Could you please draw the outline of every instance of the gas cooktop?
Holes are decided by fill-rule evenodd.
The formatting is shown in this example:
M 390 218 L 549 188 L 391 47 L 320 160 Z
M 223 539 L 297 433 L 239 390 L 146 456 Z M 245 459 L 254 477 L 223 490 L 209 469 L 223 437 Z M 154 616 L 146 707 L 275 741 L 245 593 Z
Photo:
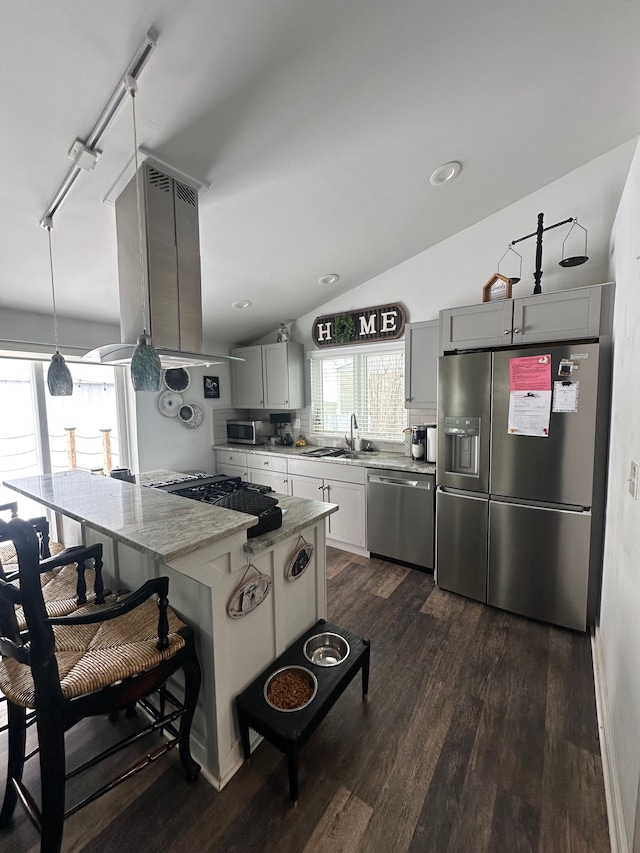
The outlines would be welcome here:
M 154 488 L 179 496 L 227 508 L 257 516 L 259 520 L 256 525 L 248 529 L 247 536 L 251 538 L 282 526 L 282 512 L 275 499 L 266 494 L 274 490 L 269 486 L 244 482 L 238 477 L 231 477 L 223 475 L 208 475 L 200 473 L 168 480 L 145 484 L 147 487 Z

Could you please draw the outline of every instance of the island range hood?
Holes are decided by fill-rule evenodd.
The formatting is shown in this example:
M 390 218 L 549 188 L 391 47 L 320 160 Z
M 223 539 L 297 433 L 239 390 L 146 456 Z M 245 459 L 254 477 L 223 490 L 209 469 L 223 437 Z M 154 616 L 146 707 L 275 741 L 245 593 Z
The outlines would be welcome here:
M 129 365 L 139 337 L 144 327 L 152 337 L 163 368 L 170 368 L 206 365 L 238 359 L 229 356 L 207 355 L 203 351 L 198 202 L 197 190 L 158 169 L 151 161 L 144 161 L 139 170 L 141 185 L 140 224 L 138 218 L 136 174 L 128 183 L 115 202 L 119 284 L 121 342 L 98 347 L 85 355 L 83 360 L 115 365 Z M 141 275 L 141 259 L 144 266 L 145 299 L 149 315 L 148 326 L 143 315 Z

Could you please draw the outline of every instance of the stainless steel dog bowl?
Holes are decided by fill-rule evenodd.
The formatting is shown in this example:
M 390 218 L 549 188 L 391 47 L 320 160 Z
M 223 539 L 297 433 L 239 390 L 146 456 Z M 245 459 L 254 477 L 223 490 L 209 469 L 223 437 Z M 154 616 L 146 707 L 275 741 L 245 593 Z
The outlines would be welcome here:
M 265 683 L 264 690 L 264 697 L 268 705 L 279 711 L 290 712 L 300 710 L 308 705 L 316 695 L 318 684 L 316 676 L 307 667 L 295 666 L 289 666 L 280 669 L 271 674 Z
M 306 641 L 303 649 L 305 657 L 312 663 L 319 666 L 326 667 L 336 666 L 344 661 L 348 656 L 350 652 L 350 646 L 345 638 L 335 633 L 322 633 L 313 636 Z

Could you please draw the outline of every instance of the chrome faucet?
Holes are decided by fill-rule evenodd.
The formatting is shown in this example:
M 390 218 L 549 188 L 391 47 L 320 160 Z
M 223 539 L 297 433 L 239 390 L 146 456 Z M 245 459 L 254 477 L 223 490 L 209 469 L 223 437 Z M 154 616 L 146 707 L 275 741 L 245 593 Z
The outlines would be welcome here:
M 352 413 L 350 417 L 350 439 L 345 435 L 345 440 L 348 446 L 351 450 L 355 450 L 354 443 L 354 429 L 357 430 L 358 426 L 355 413 Z

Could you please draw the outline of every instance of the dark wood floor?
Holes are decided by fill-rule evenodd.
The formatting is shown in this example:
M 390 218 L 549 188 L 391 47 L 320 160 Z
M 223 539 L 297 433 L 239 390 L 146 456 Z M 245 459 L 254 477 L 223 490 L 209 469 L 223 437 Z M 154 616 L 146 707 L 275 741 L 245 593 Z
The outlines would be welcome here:
M 369 702 L 362 703 L 359 678 L 353 681 L 300 754 L 301 796 L 296 809 L 289 802 L 285 756 L 264 742 L 222 792 L 217 792 L 202 778 L 192 787 L 183 781 L 177 756 L 172 754 L 66 821 L 64 850 L 79 853 L 209 853 L 406 853 L 606 853 L 610 850 L 596 716 L 589 637 L 516 617 L 436 589 L 429 574 L 329 549 L 329 616 L 332 621 L 372 640 L 372 660 Z M 38 837 L 20 809 L 11 832 L 0 832 L 0 851 L 38 851 Z M 114 724 L 92 719 L 68 735 L 70 747 L 80 754 L 88 737 L 112 738 Z M 37 776 L 37 762 L 27 775 Z

